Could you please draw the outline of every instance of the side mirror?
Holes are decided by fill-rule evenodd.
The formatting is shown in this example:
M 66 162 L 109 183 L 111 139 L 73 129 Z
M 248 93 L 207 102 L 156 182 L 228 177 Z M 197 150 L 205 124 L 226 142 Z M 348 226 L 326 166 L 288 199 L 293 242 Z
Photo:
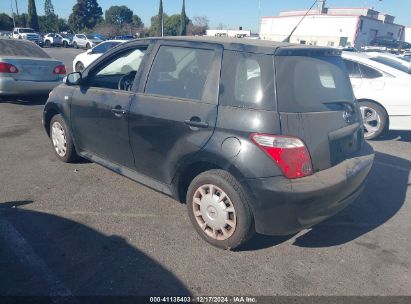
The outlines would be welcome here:
M 63 82 L 67 85 L 76 85 L 80 84 L 81 80 L 82 80 L 82 76 L 81 72 L 73 72 L 64 77 Z
M 93 54 L 93 50 L 91 49 L 89 49 L 89 51 L 88 49 L 86 53 L 89 55 Z

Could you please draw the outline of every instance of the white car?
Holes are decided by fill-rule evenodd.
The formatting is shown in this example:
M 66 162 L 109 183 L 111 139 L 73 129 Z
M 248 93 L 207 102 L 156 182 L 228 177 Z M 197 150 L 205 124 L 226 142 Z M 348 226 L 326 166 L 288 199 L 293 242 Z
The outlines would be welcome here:
M 365 133 L 365 138 L 372 139 L 377 137 L 387 130 L 411 130 L 411 75 L 402 71 L 381 63 L 375 61 L 368 55 L 364 53 L 343 52 L 342 56 L 347 68 L 355 95 L 358 101 L 363 118 Z
M 103 42 L 89 50 L 76 56 L 73 62 L 73 70 L 77 72 L 84 70 L 84 69 L 103 54 L 109 50 L 110 49 L 122 43 L 128 41 L 126 40 L 108 40 Z

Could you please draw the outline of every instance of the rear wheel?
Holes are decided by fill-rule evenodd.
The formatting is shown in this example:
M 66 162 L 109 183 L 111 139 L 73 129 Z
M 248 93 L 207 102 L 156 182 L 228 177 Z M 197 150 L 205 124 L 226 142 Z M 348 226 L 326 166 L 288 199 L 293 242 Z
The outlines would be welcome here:
M 229 173 L 223 170 L 211 170 L 200 174 L 192 181 L 188 189 L 187 196 L 187 206 L 190 219 L 196 230 L 204 240 L 217 247 L 225 249 L 233 249 L 241 245 L 251 238 L 254 234 L 253 216 L 245 193 L 242 187 L 234 177 Z
M 75 66 L 75 70 L 76 72 L 80 72 L 84 70 L 84 68 L 85 68 L 83 63 L 80 61 L 76 63 Z
M 54 152 L 58 158 L 62 161 L 67 163 L 71 162 L 77 158 L 77 156 L 72 140 L 71 134 L 62 116 L 59 114 L 54 116 L 51 120 L 50 125 L 50 137 Z
M 63 46 L 64 48 L 68 48 L 68 44 L 67 41 L 63 41 Z
M 377 138 L 385 132 L 388 125 L 388 117 L 385 111 L 382 107 L 375 103 L 366 101 L 364 101 L 359 104 L 364 126 L 364 137 L 369 140 Z
M 91 48 L 90 44 L 88 43 L 87 42 L 86 47 L 87 50 Z
M 47 39 L 44 43 L 44 47 L 45 47 L 49 48 L 51 45 L 50 41 L 48 40 Z

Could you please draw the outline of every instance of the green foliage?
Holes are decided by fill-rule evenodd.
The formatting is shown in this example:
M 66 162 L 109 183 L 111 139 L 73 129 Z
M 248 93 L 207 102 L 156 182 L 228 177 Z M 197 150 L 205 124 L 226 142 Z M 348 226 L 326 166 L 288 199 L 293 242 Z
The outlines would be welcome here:
M 14 25 L 13 23 L 13 19 L 8 15 L 4 13 L 0 13 L 0 30 L 10 31 L 12 30 Z
M 72 13 L 69 17 L 68 23 L 72 30 L 77 31 L 89 30 L 95 27 L 97 23 L 101 22 L 103 14 L 101 7 L 98 5 L 97 0 L 77 0 L 77 3 L 73 7 Z
M 55 16 L 54 7 L 51 1 L 52 0 L 45 0 L 44 4 L 44 8 L 45 16 Z
M 28 15 L 25 13 L 24 13 L 17 16 L 15 14 L 15 19 L 16 27 L 27 27 L 28 25 Z
M 39 26 L 38 17 L 36 9 L 35 0 L 28 0 L 28 13 L 27 24 L 28 26 L 36 31 L 39 31 Z
M 144 24 L 141 19 L 138 15 L 133 15 L 132 20 L 132 25 L 137 28 L 143 28 L 144 26 Z
M 167 36 L 175 36 L 179 35 L 179 30 L 181 27 L 181 18 L 180 14 L 174 14 L 176 15 L 172 15 L 166 18 L 164 22 L 164 35 Z
M 111 6 L 105 13 L 105 22 L 109 24 L 113 24 L 122 26 L 124 24 L 131 24 L 133 21 L 133 11 L 128 8 L 129 7 L 122 5 L 124 6 Z
M 179 33 L 177 33 L 181 36 L 183 36 L 187 35 L 187 25 L 188 25 L 190 21 L 186 14 L 185 9 L 185 0 L 183 0 L 182 13 L 181 11 L 180 18 Z

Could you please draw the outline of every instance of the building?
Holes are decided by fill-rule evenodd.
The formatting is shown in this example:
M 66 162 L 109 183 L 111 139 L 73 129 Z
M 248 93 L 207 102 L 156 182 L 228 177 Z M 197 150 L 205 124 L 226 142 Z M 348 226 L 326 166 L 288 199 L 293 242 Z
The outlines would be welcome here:
M 251 35 L 251 31 L 247 30 L 241 30 L 243 29 L 235 30 L 219 30 L 211 29 L 206 31 L 206 36 L 211 36 L 230 37 L 239 37 L 241 38 L 246 37 L 250 37 Z
M 407 26 L 406 28 L 405 26 L 404 33 L 404 41 L 410 43 L 411 43 L 411 26 Z
M 260 21 L 260 38 L 268 40 L 282 41 L 290 34 L 297 24 L 301 21 L 301 23 L 291 36 L 290 43 L 296 43 L 327 46 L 348 46 L 361 47 L 367 45 L 376 37 L 382 37 L 397 40 L 404 40 L 404 26 L 395 24 L 395 17 L 390 15 L 381 13 L 373 9 L 367 8 L 325 8 L 325 1 L 319 1 L 319 7 L 309 11 L 306 17 L 302 20 L 307 11 L 293 11 L 281 12 L 279 16 L 271 17 L 262 17 Z

